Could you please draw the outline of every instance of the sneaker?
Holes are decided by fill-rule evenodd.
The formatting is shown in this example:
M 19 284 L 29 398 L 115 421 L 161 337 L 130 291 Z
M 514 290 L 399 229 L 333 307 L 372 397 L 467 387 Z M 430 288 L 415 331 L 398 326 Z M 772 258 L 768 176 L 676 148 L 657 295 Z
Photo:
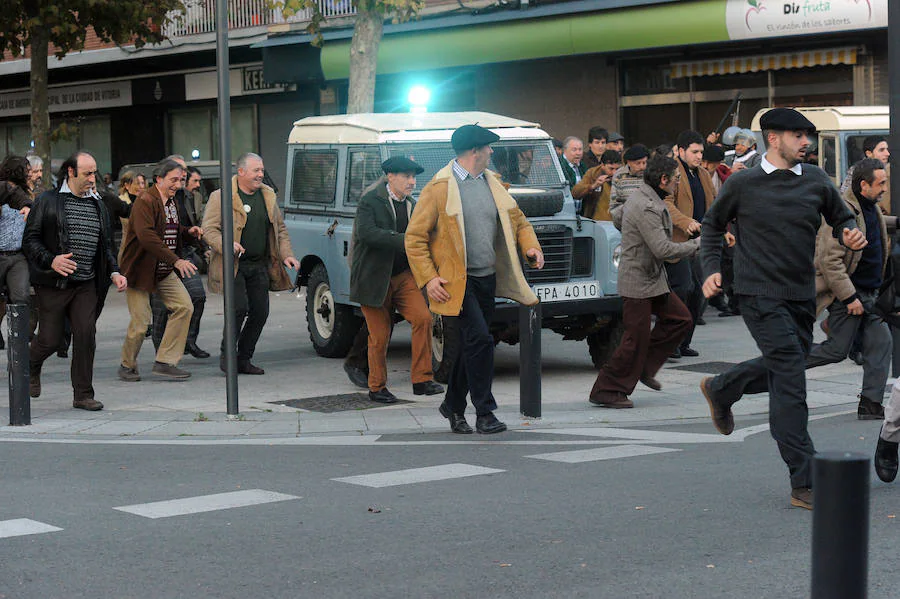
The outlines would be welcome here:
M 860 399 L 857 412 L 859 420 L 884 420 L 884 408 L 882 404 L 871 400 L 860 395 Z
M 809 510 L 813 510 L 813 493 L 811 488 L 805 487 L 797 488 L 791 490 L 790 504 L 795 507 L 803 508 Z
M 136 382 L 142 380 L 136 368 L 129 368 L 121 364 L 118 370 L 118 376 L 121 380 L 129 382 Z
M 152 370 L 153 373 L 159 375 L 175 380 L 184 380 L 190 377 L 192 373 L 181 369 L 176 366 L 155 361 Z
M 103 409 L 104 405 L 100 402 L 92 398 L 87 398 L 89 399 L 75 400 L 73 402 L 73 408 L 86 410 L 89 411 L 98 411 Z

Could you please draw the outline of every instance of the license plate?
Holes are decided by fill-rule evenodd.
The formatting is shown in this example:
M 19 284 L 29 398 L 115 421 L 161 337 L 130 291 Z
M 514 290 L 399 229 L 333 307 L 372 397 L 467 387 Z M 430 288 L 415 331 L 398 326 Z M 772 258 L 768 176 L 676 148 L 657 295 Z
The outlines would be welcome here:
M 536 296 L 544 303 L 553 302 L 586 299 L 602 297 L 599 281 L 584 281 L 580 282 L 576 282 L 556 284 L 542 284 L 533 286 L 533 290 Z

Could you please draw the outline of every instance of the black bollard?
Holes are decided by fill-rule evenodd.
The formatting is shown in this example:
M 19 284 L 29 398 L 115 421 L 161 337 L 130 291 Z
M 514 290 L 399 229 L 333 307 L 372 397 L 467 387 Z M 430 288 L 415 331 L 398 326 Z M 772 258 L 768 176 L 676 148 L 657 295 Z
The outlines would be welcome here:
M 813 480 L 814 498 L 812 548 L 812 599 L 867 599 L 869 518 L 870 458 L 864 454 L 845 452 L 827 452 L 815 455 L 813 467 Z
M 520 411 L 524 416 L 537 418 L 541 417 L 541 339 L 542 313 L 541 302 L 531 306 L 520 305 L 519 312 L 520 371 Z
M 7 340 L 8 362 L 10 427 L 31 425 L 29 385 L 29 364 L 30 311 L 28 304 L 7 304 L 8 331 Z

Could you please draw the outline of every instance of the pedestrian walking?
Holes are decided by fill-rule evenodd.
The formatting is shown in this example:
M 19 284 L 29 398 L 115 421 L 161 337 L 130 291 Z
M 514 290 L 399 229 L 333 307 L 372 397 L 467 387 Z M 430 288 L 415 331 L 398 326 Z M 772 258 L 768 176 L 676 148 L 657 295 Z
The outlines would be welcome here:
M 229 275 L 234 277 L 236 338 L 227 341 L 236 345 L 238 373 L 261 375 L 266 371 L 251 362 L 259 339 L 269 314 L 269 291 L 283 291 L 293 288 L 285 267 L 298 271 L 301 266 L 294 256 L 275 192 L 263 182 L 265 170 L 262 158 L 254 153 L 245 153 L 237 159 L 238 174 L 232 178 L 233 247 L 226 249 L 235 253 L 235 271 Z M 208 282 L 211 293 L 222 292 L 223 281 L 222 208 L 221 189 L 210 194 L 203 220 L 204 237 L 212 252 L 210 260 Z M 224 353 L 226 340 L 224 333 L 221 347 L 220 368 L 225 371 Z
M 92 411 L 101 410 L 104 405 L 96 399 L 92 383 L 97 319 L 101 312 L 111 282 L 121 292 L 127 289 L 127 280 L 118 271 L 109 216 L 103 203 L 93 194 L 97 173 L 96 161 L 91 154 L 80 150 L 63 162 L 58 176 L 59 188 L 43 193 L 29 214 L 23 238 L 23 249 L 28 260 L 30 279 L 34 287 L 39 308 L 39 331 L 30 348 L 30 396 L 35 398 L 41 395 L 41 371 L 44 360 L 58 350 L 66 318 L 71 324 L 73 343 L 71 378 L 74 392 L 73 407 Z
M 900 458 L 898 458 L 898 448 L 900 448 L 900 387 L 896 381 L 884 411 L 884 422 L 881 429 L 875 451 L 874 464 L 877 476 L 884 482 L 893 482 L 897 475 L 900 464 Z
M 29 177 L 31 168 L 26 158 L 21 156 L 9 155 L 0 164 L 0 287 L 4 292 L 4 296 L 0 303 L 0 324 L 6 314 L 7 303 L 20 304 L 24 307 L 30 305 L 28 264 L 22 249 L 22 239 L 25 227 L 25 220 L 30 210 L 31 204 Z M 5 348 L 4 338 L 0 332 L 0 350 Z
M 770 431 L 789 470 L 791 487 L 790 504 L 811 510 L 813 503 L 811 462 L 815 450 L 807 429 L 808 414 L 805 371 L 815 319 L 815 243 L 822 216 L 845 247 L 861 251 L 867 241 L 833 183 L 819 167 L 803 163 L 815 126 L 798 111 L 777 107 L 762 115 L 761 124 L 768 148 L 758 167 L 742 170 L 730 176 L 702 222 L 702 260 L 706 278 L 702 289 L 707 299 L 721 292 L 722 280 L 720 270 L 722 239 L 729 223 L 737 218 L 740 228 L 734 253 L 735 287 L 744 320 L 763 356 L 737 365 L 722 374 L 701 380 L 701 390 L 709 405 L 713 423 L 720 434 L 731 434 L 735 425 L 730 407 L 746 393 L 770 392 Z
M 522 256 L 534 268 L 543 268 L 544 257 L 533 229 L 496 174 L 486 169 L 492 153 L 490 144 L 500 139 L 495 133 L 476 125 L 464 125 L 452 133 L 451 143 L 457 157 L 440 170 L 422 191 L 407 230 L 405 244 L 409 264 L 418 286 L 427 290 L 432 313 L 457 319 L 461 343 L 453 364 L 444 401 L 439 408 L 454 433 L 470 433 L 472 429 L 465 420 L 466 396 L 470 396 L 476 411 L 476 430 L 488 434 L 505 431 L 507 426 L 494 416 L 497 406 L 492 390 L 494 359 L 494 340 L 489 328 L 495 308 L 495 297 L 505 297 L 529 306 L 539 302 L 525 279 L 521 264 Z

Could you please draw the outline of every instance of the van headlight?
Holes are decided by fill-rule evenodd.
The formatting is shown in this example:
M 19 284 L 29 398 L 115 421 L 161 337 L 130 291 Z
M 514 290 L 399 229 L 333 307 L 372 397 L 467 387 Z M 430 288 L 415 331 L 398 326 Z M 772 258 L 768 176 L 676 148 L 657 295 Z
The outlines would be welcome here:
M 618 271 L 619 265 L 621 260 L 622 248 L 621 244 L 619 244 L 613 249 L 612 260 L 613 265 Z

